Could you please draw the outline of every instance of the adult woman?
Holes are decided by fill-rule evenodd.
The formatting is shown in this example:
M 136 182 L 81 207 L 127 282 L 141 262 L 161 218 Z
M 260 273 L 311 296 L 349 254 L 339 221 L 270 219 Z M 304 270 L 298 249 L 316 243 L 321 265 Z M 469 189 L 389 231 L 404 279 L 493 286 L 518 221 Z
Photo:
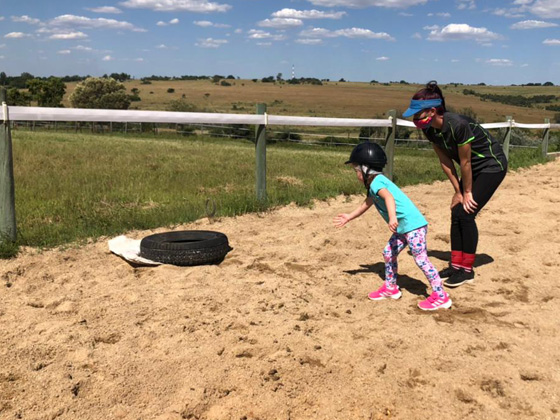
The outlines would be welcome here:
M 499 143 L 479 124 L 470 118 L 446 111 L 444 96 L 436 81 L 431 81 L 413 96 L 409 107 L 402 117 L 413 117 L 414 124 L 423 131 L 427 139 L 431 142 L 440 162 L 442 169 L 451 182 L 455 192 L 451 201 L 451 259 L 449 267 L 440 272 L 440 277 L 448 279 L 443 283 L 452 288 L 474 280 L 473 266 L 478 240 L 478 232 L 475 217 L 489 200 L 505 177 L 507 170 L 507 160 Z M 454 162 L 460 166 L 460 178 L 458 174 Z

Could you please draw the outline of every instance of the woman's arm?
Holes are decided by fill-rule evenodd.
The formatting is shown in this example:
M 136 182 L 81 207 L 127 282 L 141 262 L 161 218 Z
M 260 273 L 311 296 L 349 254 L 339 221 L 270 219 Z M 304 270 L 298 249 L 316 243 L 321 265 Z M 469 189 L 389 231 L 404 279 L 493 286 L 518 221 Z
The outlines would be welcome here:
M 388 214 L 389 218 L 388 227 L 394 234 L 397 230 L 398 224 L 396 213 L 396 204 L 393 195 L 385 188 L 383 188 L 378 191 L 379 196 L 384 199 Z
M 462 202 L 464 209 L 467 213 L 473 213 L 477 207 L 477 203 L 474 201 L 472 193 L 472 178 L 471 155 L 471 145 L 468 143 L 459 146 L 458 150 L 461 172 L 461 178 L 463 190 L 463 198 Z
M 438 145 L 433 144 L 433 148 L 436 153 L 438 157 L 443 171 L 446 175 L 450 181 L 455 191 L 450 207 L 452 208 L 456 205 L 463 202 L 463 198 L 457 173 L 452 159 L 447 156 L 444 151 L 437 146 Z
M 335 227 L 342 227 L 350 221 L 360 216 L 368 210 L 373 204 L 373 197 L 367 197 L 367 199 L 355 210 L 351 213 L 347 213 L 339 214 L 333 220 Z

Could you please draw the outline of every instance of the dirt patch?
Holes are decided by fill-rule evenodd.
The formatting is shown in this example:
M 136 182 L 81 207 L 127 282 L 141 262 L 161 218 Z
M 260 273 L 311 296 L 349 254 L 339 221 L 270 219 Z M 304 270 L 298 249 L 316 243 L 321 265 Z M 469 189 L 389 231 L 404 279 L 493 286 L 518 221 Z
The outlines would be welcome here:
M 558 230 L 558 200 L 560 165 L 560 160 L 510 174 L 479 218 L 481 264 L 475 267 L 476 282 L 449 291 L 455 304 L 450 311 L 425 314 L 415 307 L 429 290 L 424 277 L 405 251 L 398 260 L 403 297 L 398 301 L 369 302 L 366 294 L 381 285 L 383 272 L 382 250 L 391 233 L 374 210 L 339 231 L 332 227 L 333 215 L 354 209 L 364 197 L 343 197 L 315 203 L 312 209 L 289 206 L 271 212 L 217 220 L 202 220 L 176 229 L 206 229 L 226 232 L 234 249 L 220 266 L 135 268 L 109 252 L 106 239 L 78 248 L 44 251 L 26 249 L 18 259 L 0 262 L 0 419 L 248 419 L 419 419 L 438 406 L 438 418 L 554 418 L 560 407 L 560 374 L 556 367 L 560 342 L 557 319 L 560 308 L 560 286 L 556 277 L 560 252 L 551 233 Z M 429 216 L 429 242 L 432 262 L 439 268 L 447 266 L 450 185 L 440 182 L 404 189 Z M 530 213 L 520 194 L 530 191 Z M 157 231 L 128 233 L 138 239 Z M 297 185 L 294 179 L 277 179 L 288 186 Z

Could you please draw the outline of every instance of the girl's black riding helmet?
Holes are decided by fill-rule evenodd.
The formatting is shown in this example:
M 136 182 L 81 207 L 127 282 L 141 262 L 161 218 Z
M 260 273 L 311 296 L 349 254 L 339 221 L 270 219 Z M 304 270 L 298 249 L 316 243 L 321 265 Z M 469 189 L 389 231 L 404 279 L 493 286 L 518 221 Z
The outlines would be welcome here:
M 387 157 L 382 147 L 377 144 L 368 141 L 358 144 L 352 151 L 349 160 L 344 164 L 357 164 L 361 166 L 363 165 L 378 172 L 382 172 L 383 167 L 387 164 Z

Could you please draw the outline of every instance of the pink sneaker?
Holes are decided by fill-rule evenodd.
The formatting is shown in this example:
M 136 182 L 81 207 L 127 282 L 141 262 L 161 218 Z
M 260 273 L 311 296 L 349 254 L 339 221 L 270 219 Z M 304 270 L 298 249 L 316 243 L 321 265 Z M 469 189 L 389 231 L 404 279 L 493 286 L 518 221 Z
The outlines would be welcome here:
M 367 296 L 371 300 L 382 300 L 388 298 L 395 299 L 399 299 L 402 295 L 402 293 L 397 286 L 394 288 L 390 288 L 386 287 L 386 283 L 382 283 L 384 284 L 376 291 L 372 292 Z
M 452 306 L 452 301 L 449 296 L 446 292 L 444 292 L 445 296 L 444 298 L 440 298 L 437 292 L 433 292 L 427 299 L 418 303 L 418 307 L 423 310 L 427 311 L 436 310 L 441 308 L 448 309 Z

